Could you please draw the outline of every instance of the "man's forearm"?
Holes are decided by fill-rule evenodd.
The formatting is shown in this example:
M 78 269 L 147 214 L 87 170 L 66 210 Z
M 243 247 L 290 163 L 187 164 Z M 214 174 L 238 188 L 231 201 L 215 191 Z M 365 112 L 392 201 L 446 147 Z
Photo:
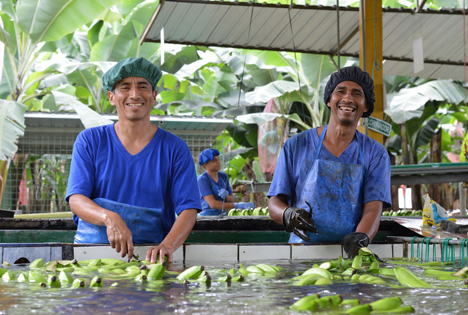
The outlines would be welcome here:
M 373 202 L 366 203 L 364 207 L 362 218 L 356 229 L 356 232 L 366 233 L 370 241 L 374 238 L 378 231 L 379 227 L 383 204 L 381 201 L 371 201 Z
M 193 209 L 188 209 L 181 212 L 181 213 L 177 218 L 173 226 L 168 234 L 164 239 L 161 245 L 165 245 L 173 249 L 171 250 L 174 251 L 182 245 L 185 241 L 189 235 L 193 228 L 196 222 L 197 214 L 197 210 Z
M 268 204 L 268 208 L 270 216 L 275 222 L 279 224 L 283 224 L 283 212 L 284 210 L 287 206 L 286 201 L 286 197 L 281 195 L 277 195 L 279 196 L 274 196 L 270 197 Z
M 71 195 L 69 201 L 71 211 L 83 220 L 93 224 L 102 226 L 106 225 L 106 221 L 108 220 L 109 211 L 101 207 L 89 198 L 83 195 L 79 194 Z

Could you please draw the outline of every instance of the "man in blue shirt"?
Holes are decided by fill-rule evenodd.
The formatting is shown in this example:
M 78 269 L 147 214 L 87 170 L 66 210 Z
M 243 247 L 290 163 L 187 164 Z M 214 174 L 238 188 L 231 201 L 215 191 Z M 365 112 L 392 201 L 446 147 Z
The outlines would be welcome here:
M 87 129 L 80 133 L 74 146 L 66 199 L 70 204 L 71 211 L 79 218 L 75 243 L 109 243 L 122 257 L 133 256 L 134 244 L 160 243 L 147 251 L 146 260 L 155 262 L 158 255 L 161 263 L 167 255 L 169 262 L 173 260 L 172 254 L 186 240 L 196 221 L 197 212 L 201 209 L 197 187 L 195 167 L 188 147 L 182 139 L 150 123 L 150 112 L 156 101 L 156 85 L 162 75 L 160 69 L 144 58 L 127 58 L 119 62 L 103 75 L 103 86 L 107 89 L 110 104 L 117 107 L 118 121 L 114 124 Z
M 373 82 L 369 75 L 357 67 L 346 67 L 332 74 L 324 92 L 324 100 L 332 115 L 328 125 L 305 131 L 291 138 L 286 142 L 279 158 L 272 184 L 269 191 L 269 212 L 274 221 L 284 225 L 286 231 L 291 232 L 290 243 L 306 243 L 341 242 L 348 256 L 352 257 L 356 255 L 360 247 L 367 246 L 378 231 L 382 209 L 391 205 L 390 178 L 390 159 L 384 146 L 369 137 L 362 134 L 356 130 L 361 117 L 371 116 L 375 102 Z

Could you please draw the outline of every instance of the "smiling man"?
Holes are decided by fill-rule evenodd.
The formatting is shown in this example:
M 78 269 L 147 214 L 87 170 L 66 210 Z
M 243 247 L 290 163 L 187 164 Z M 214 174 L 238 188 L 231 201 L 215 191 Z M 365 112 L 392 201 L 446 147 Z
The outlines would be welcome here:
M 279 158 L 275 174 L 268 194 L 270 215 L 275 222 L 283 224 L 287 232 L 291 232 L 289 243 L 332 243 L 341 242 L 349 257 L 354 257 L 360 248 L 368 245 L 378 231 L 382 209 L 391 206 L 390 175 L 390 159 L 384 146 L 356 130 L 361 117 L 369 117 L 373 111 L 375 99 L 373 82 L 369 75 L 357 67 L 346 67 L 332 74 L 324 92 L 324 100 L 331 113 L 329 124 L 303 132 L 291 138 L 286 142 Z
M 196 221 L 197 212 L 201 211 L 194 163 L 188 147 L 182 139 L 150 123 L 150 112 L 156 101 L 156 86 L 162 74 L 160 69 L 144 58 L 127 58 L 119 62 L 103 75 L 103 86 L 108 91 L 109 103 L 117 108 L 118 120 L 115 124 L 87 129 L 80 133 L 74 146 L 66 199 L 70 205 L 77 228 L 75 243 L 86 244 L 110 244 L 122 257 L 133 256 L 134 244 L 160 243 L 147 251 L 146 260 L 155 262 L 158 254 L 162 262 L 166 255 L 171 262 L 173 252 L 186 240 Z

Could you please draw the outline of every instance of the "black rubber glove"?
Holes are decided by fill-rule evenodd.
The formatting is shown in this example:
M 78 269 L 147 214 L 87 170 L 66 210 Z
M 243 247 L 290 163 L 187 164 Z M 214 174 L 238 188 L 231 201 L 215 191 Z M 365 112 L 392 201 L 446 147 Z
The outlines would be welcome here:
M 442 220 L 440 223 L 442 230 L 447 231 L 453 233 L 462 234 L 466 234 L 468 231 L 468 225 L 462 225 L 456 224 L 456 223 L 449 220 Z
M 308 203 L 310 208 L 310 212 L 306 211 L 305 209 L 301 209 L 296 207 L 287 207 L 283 213 L 283 224 L 287 232 L 292 232 L 305 241 L 310 241 L 310 238 L 307 232 L 317 233 L 314 220 L 312 218 L 312 209 Z
M 369 238 L 365 233 L 355 232 L 353 233 L 347 234 L 343 239 L 341 244 L 349 259 L 351 259 L 355 257 L 358 253 L 360 248 L 363 247 L 367 247 L 369 243 Z

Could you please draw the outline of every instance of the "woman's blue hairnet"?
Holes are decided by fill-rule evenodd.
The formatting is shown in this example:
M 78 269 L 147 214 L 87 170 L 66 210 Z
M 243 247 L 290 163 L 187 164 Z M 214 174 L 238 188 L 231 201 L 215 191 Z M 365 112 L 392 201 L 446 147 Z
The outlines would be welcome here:
M 216 149 L 206 149 L 200 153 L 199 160 L 199 165 L 202 165 L 214 159 L 215 156 L 219 156 L 220 154 L 220 152 Z

